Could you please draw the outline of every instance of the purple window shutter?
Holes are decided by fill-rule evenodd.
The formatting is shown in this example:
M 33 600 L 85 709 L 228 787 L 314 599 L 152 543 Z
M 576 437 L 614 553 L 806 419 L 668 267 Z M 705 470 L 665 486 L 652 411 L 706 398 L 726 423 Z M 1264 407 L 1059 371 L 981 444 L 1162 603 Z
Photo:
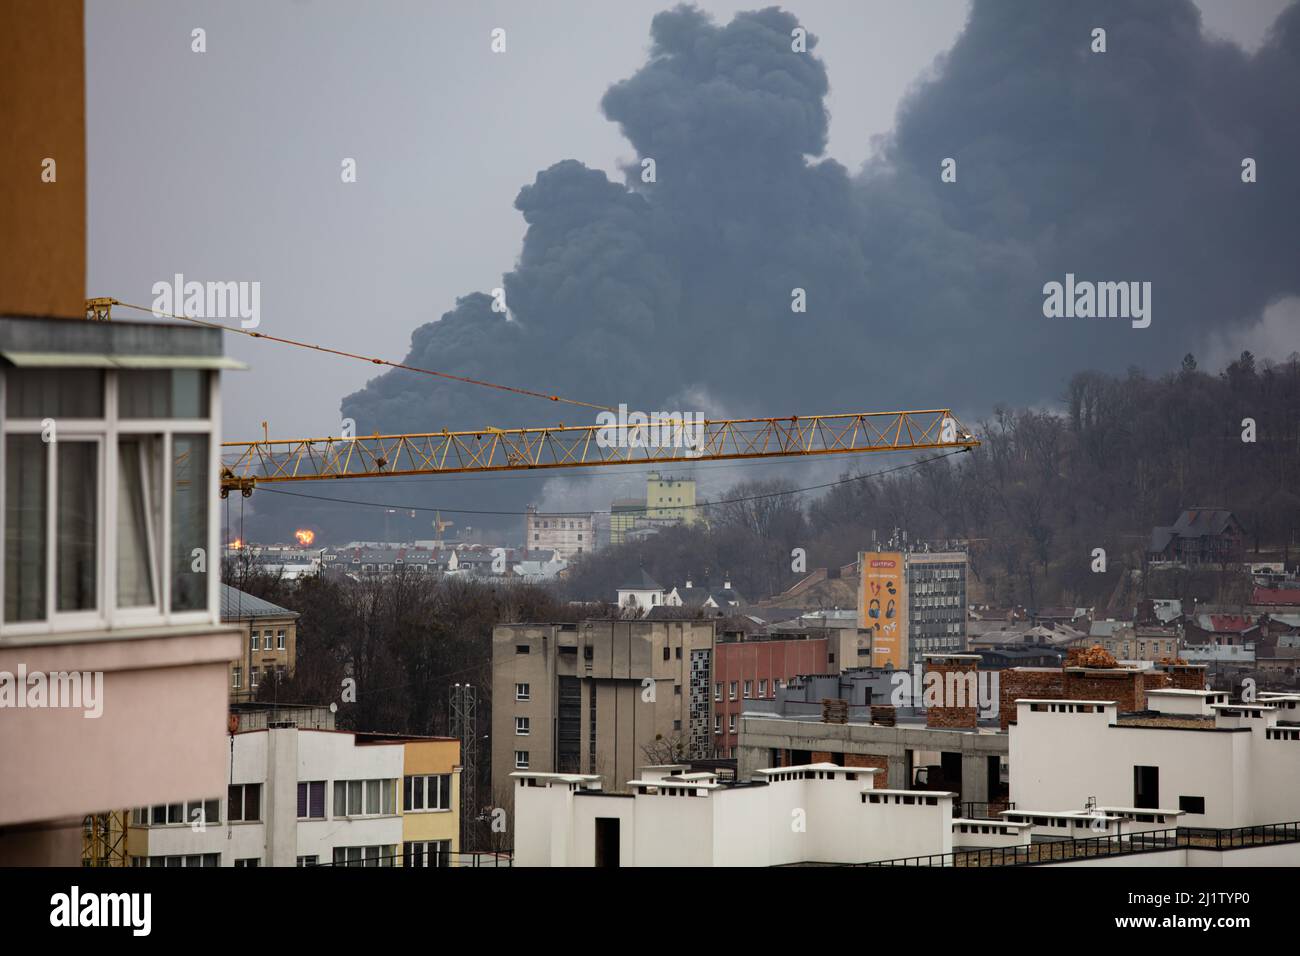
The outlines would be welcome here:
M 308 783 L 299 782 L 297 788 L 297 814 L 298 818 L 304 818 L 308 816 Z

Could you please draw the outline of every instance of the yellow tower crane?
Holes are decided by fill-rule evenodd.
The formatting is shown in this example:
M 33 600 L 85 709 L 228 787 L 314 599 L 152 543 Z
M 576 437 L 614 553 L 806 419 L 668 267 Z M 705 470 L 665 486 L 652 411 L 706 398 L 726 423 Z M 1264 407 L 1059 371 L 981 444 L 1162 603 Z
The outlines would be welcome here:
M 636 464 L 655 464 L 968 448 L 979 446 L 978 440 L 946 409 L 719 420 L 670 419 L 649 424 L 615 424 L 502 429 L 491 427 L 468 431 L 340 437 L 272 439 L 224 443 L 220 486 L 222 498 L 235 490 L 248 497 L 258 484 L 335 479 L 576 468 Z

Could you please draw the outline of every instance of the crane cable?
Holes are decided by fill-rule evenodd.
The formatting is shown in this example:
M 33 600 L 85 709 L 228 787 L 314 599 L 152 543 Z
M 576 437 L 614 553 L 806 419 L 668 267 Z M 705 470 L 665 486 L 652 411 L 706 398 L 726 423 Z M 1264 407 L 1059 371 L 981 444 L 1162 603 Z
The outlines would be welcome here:
M 690 505 L 657 505 L 631 510 L 658 511 L 701 509 L 805 493 L 839 486 L 921 466 L 950 456 L 971 452 L 970 447 L 959 449 L 874 472 L 846 477 L 835 481 L 809 486 Z M 387 508 L 395 511 L 430 512 L 434 511 L 483 516 L 527 516 L 530 512 L 456 509 L 452 508 L 417 506 L 339 498 L 287 491 L 267 486 L 258 486 L 261 492 L 357 506 Z M 611 515 L 611 511 L 592 510 L 577 512 L 545 512 L 549 516 L 573 517 L 597 515 Z
M 219 330 L 341 356 L 397 369 L 405 370 L 536 398 L 604 411 L 616 411 L 612 407 L 563 397 L 520 387 L 505 385 L 354 353 L 329 347 L 221 324 L 111 299 L 111 304 L 161 317 L 169 318 Z

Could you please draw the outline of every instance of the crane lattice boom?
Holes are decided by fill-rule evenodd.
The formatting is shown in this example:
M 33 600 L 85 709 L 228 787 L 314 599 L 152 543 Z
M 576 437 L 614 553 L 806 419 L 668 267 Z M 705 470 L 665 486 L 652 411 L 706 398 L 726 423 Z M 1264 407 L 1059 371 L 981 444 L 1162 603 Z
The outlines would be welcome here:
M 235 489 L 248 496 L 256 484 L 328 479 L 649 464 L 939 449 L 972 448 L 980 442 L 945 409 L 934 410 L 715 420 L 685 418 L 655 423 L 518 428 L 341 438 L 270 439 L 223 443 L 222 497 Z

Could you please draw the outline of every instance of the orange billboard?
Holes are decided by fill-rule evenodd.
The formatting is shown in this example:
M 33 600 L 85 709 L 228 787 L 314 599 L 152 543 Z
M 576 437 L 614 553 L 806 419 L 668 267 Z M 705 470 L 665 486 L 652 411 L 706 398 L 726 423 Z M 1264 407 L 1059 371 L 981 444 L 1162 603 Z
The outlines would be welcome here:
M 899 669 L 907 668 L 907 650 L 905 643 L 907 628 L 907 602 L 905 590 L 904 555 L 898 552 L 860 552 L 859 557 L 860 576 L 859 605 L 859 628 L 870 632 L 872 640 L 871 666 L 892 666 Z

